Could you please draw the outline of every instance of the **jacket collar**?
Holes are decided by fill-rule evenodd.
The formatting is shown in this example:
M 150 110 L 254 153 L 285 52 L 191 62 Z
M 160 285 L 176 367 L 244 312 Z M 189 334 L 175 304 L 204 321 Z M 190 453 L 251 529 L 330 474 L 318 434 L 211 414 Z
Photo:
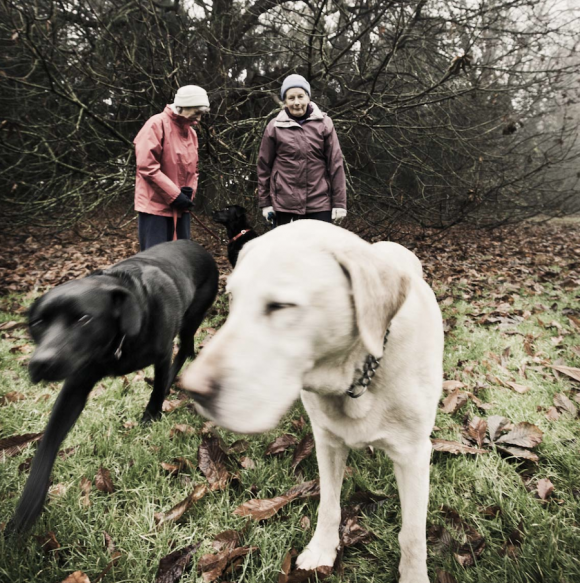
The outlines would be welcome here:
M 294 126 L 301 127 L 299 123 L 289 117 L 284 108 L 279 113 L 275 119 L 275 127 L 290 127 Z M 313 111 L 306 121 L 321 120 L 326 116 L 319 108 L 315 103 L 311 101 L 310 103 L 312 106 Z
M 167 115 L 180 129 L 187 131 L 192 125 L 191 121 L 185 117 L 179 114 L 174 110 L 174 106 L 171 104 L 166 106 L 163 113 Z

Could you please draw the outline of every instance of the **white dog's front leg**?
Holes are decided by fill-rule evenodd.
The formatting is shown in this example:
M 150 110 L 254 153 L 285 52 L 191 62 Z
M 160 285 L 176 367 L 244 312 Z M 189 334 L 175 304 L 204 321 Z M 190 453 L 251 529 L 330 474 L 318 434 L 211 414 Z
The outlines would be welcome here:
M 302 569 L 315 569 L 321 566 L 332 566 L 335 560 L 339 543 L 339 527 L 341 518 L 340 495 L 348 451 L 348 447 L 335 444 L 331 444 L 322 432 L 318 432 L 314 429 L 316 452 L 320 477 L 320 502 L 316 529 L 313 537 L 308 545 L 298 558 L 296 565 Z
M 407 449 L 394 454 L 390 451 L 394 464 L 394 469 L 397 482 L 402 511 L 402 526 L 399 536 L 401 552 L 401 558 L 399 566 L 400 578 L 399 583 L 429 583 L 426 561 L 427 557 L 426 540 L 426 520 L 428 507 L 429 489 L 429 468 L 431 449 L 431 444 L 428 440 L 412 449 Z

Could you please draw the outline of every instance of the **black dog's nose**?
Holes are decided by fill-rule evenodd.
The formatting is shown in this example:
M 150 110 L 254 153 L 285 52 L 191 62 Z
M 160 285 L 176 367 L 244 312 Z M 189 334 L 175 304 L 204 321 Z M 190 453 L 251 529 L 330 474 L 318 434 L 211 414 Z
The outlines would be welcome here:
M 32 383 L 37 383 L 43 380 L 51 381 L 60 380 L 59 369 L 57 361 L 49 355 L 41 356 L 34 355 L 29 363 L 28 367 L 29 373 Z

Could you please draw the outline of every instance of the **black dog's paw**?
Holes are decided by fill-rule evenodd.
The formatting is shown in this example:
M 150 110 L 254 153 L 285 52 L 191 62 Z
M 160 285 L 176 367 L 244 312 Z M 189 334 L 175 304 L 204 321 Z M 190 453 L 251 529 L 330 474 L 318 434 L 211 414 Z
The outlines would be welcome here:
M 160 419 L 162 415 L 161 411 L 154 412 L 148 411 L 150 410 L 145 410 L 141 420 L 141 424 L 146 425 L 150 424 L 151 423 Z

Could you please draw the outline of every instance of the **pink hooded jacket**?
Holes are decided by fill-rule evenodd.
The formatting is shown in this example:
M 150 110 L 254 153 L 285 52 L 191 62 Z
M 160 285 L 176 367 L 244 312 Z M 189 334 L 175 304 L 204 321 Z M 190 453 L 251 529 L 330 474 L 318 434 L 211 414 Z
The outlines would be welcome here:
M 135 194 L 135 211 L 151 214 L 172 217 L 174 211 L 169 205 L 179 195 L 181 187 L 188 186 L 192 188 L 194 198 L 197 189 L 198 181 L 198 141 L 196 132 L 191 126 L 191 122 L 184 117 L 175 113 L 169 104 L 162 113 L 152 116 L 144 125 L 134 140 L 137 168 Z M 177 210 L 177 215 L 181 216 L 182 212 Z
M 269 122 L 263 136 L 257 163 L 259 207 L 273 206 L 274 210 L 299 214 L 331 210 L 333 208 L 346 208 L 346 183 L 342 152 L 332 120 L 311 101 L 313 110 L 308 120 L 301 125 L 289 117 L 284 109 L 275 118 Z

